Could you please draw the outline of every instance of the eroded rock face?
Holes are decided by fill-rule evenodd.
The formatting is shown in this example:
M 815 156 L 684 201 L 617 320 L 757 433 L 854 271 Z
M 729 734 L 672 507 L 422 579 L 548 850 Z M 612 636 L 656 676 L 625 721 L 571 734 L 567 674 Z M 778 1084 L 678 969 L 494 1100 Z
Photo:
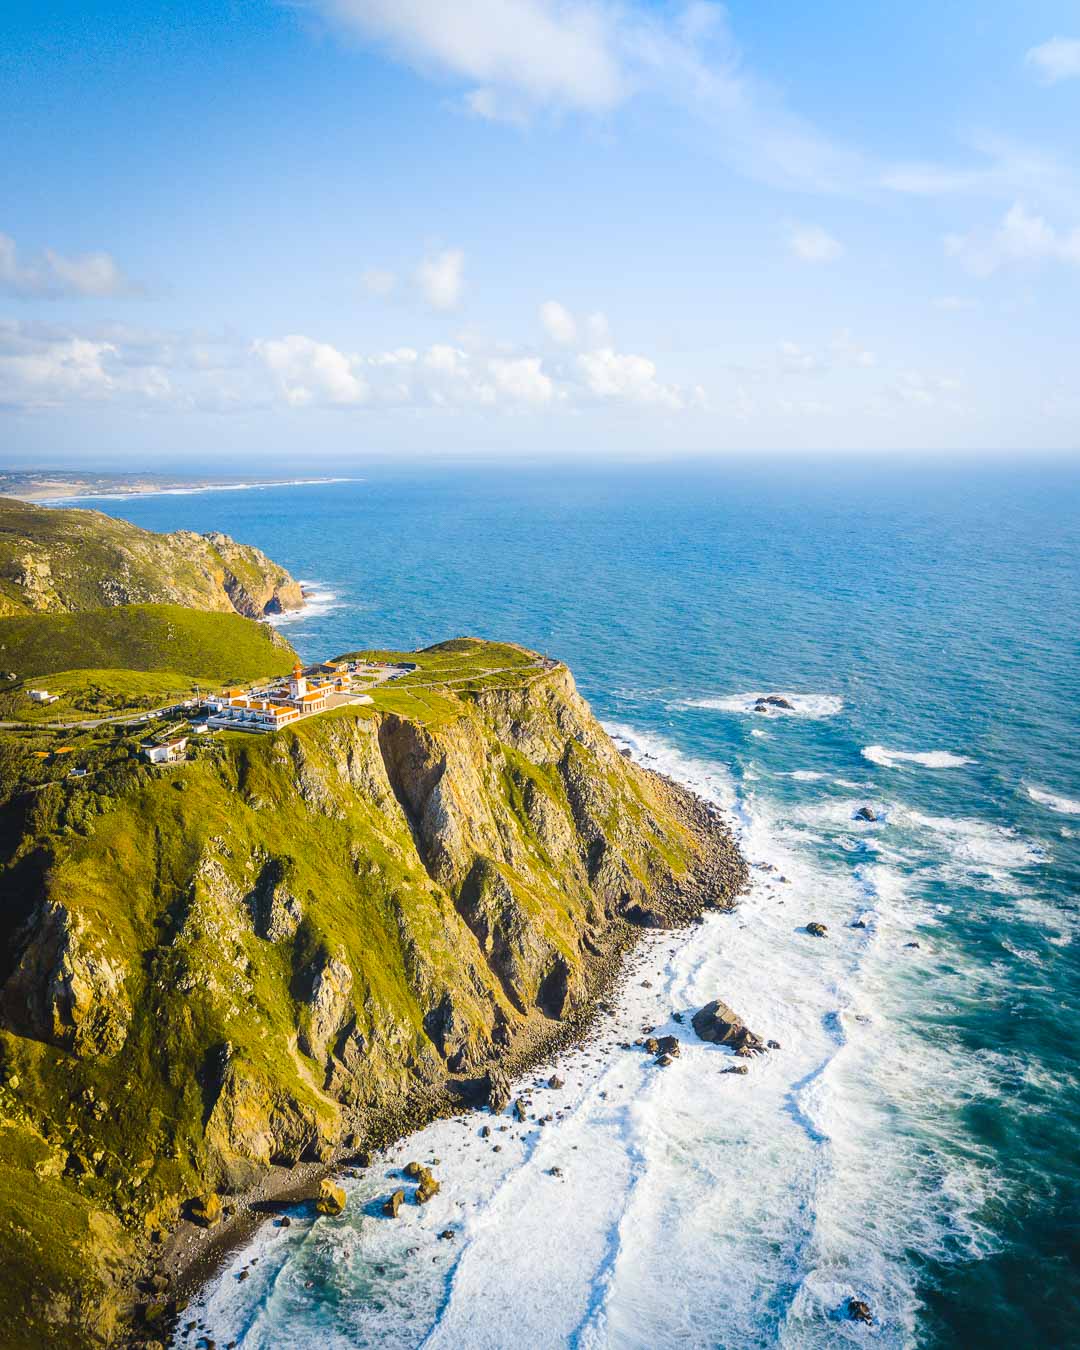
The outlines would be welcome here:
M 303 606 L 301 586 L 260 550 L 219 533 L 201 535 L 186 531 L 161 535 L 93 510 L 65 509 L 61 525 L 51 509 L 5 499 L 0 502 L 0 578 L 10 584 L 17 598 L 6 601 L 2 612 L 61 612 L 139 603 L 174 603 L 197 609 L 236 612 L 253 619 Z
M 714 1000 L 693 1015 L 692 1022 L 693 1028 L 701 1040 L 728 1046 L 738 1055 L 746 1057 L 765 1051 L 765 1042 L 758 1036 L 749 1030 L 735 1012 L 721 1000 Z
M 117 958 L 110 955 L 86 916 L 70 912 L 63 904 L 52 901 L 45 903 L 33 923 L 19 964 L 3 989 L 2 1002 L 7 1021 L 16 1029 L 84 1057 L 115 1055 L 125 1043 L 132 1010 L 125 988 L 126 970 Z
M 349 997 L 353 982 L 353 974 L 342 952 L 332 956 L 324 952 L 317 959 L 311 980 L 310 991 L 307 1001 L 310 1012 L 307 1028 L 301 1028 L 299 1040 L 301 1050 L 319 1061 L 324 1058 L 327 1048 L 335 1034 L 341 1029 L 351 1005 Z
M 294 936 L 303 917 L 302 903 L 288 887 L 288 866 L 282 859 L 272 858 L 262 868 L 255 886 L 245 899 L 251 914 L 256 933 L 266 941 L 277 942 Z

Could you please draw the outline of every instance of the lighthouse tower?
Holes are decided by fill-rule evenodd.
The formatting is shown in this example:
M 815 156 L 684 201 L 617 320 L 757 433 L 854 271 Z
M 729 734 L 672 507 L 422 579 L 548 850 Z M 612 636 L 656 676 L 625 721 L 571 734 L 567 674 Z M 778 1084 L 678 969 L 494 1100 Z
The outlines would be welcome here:
M 303 669 L 298 658 L 292 671 L 289 681 L 289 693 L 292 700 L 299 700 L 307 690 L 307 680 L 303 673 Z

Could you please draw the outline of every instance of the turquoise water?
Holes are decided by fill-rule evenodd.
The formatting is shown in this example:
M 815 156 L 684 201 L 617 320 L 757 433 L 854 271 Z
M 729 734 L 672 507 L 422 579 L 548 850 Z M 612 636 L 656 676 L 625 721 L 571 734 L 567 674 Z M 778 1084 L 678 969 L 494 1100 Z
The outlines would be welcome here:
M 567 660 L 595 710 L 643 756 L 713 792 L 733 813 L 751 859 L 775 859 L 792 880 L 784 896 L 763 872 L 743 916 L 679 949 L 658 977 L 696 997 L 705 971 L 714 993 L 785 1029 L 792 1054 L 727 1098 L 674 1079 L 687 1114 L 734 1122 L 737 1188 L 717 1177 L 708 1212 L 649 1194 L 701 1193 L 702 1179 L 669 1138 L 661 1155 L 651 1087 L 627 1102 L 620 1141 L 600 1141 L 598 1116 L 578 1111 L 574 1149 L 612 1148 L 628 1161 L 624 1206 L 580 1237 L 605 1252 L 563 1330 L 534 1270 L 477 1259 L 498 1194 L 528 1181 L 525 1152 L 508 1175 L 477 1180 L 476 1214 L 463 1213 L 462 1243 L 436 1245 L 425 1285 L 402 1253 L 381 1253 L 376 1277 L 363 1226 L 295 1225 L 266 1282 L 250 1279 L 205 1311 L 244 1345 L 506 1344 L 481 1273 L 510 1300 L 518 1277 L 551 1335 L 528 1336 L 530 1345 L 825 1345 L 872 1335 L 882 1344 L 1056 1346 L 1078 1343 L 1080 1155 L 1077 1064 L 1080 864 L 1080 477 L 1076 470 L 773 466 L 381 473 L 353 483 L 91 503 L 153 529 L 220 529 L 261 546 L 316 589 L 318 604 L 282 629 L 308 658 L 362 646 L 412 647 L 464 632 L 516 640 Z M 855 1330 L 835 1316 L 844 1291 L 866 1294 L 878 1322 Z M 795 694 L 795 713 L 753 714 L 754 693 Z M 826 917 L 831 937 L 816 944 L 800 930 L 809 918 Z M 667 1273 L 650 1303 L 640 1301 L 658 1265 Z M 576 1209 L 557 1214 L 572 1246 Z M 866 803 L 882 818 L 871 826 L 853 816 Z M 396 1260 L 401 1289 L 379 1283 Z

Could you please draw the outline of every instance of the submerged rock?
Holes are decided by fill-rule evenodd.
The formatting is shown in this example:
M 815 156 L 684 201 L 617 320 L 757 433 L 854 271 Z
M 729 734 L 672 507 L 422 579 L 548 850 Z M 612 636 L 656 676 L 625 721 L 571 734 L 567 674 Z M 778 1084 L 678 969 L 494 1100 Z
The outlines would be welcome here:
M 766 1048 L 761 1038 L 749 1030 L 733 1010 L 720 1000 L 713 1000 L 693 1016 L 692 1023 L 694 1030 L 700 1039 L 707 1042 L 729 1046 L 737 1055 L 748 1056 L 762 1052 Z

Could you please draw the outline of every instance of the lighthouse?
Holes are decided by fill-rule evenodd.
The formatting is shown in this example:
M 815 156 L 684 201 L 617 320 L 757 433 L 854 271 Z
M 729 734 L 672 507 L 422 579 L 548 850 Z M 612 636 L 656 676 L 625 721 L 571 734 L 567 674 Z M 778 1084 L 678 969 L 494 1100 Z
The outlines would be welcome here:
M 291 700 L 299 700 L 307 690 L 307 681 L 298 658 L 292 671 L 289 681 L 289 692 Z

